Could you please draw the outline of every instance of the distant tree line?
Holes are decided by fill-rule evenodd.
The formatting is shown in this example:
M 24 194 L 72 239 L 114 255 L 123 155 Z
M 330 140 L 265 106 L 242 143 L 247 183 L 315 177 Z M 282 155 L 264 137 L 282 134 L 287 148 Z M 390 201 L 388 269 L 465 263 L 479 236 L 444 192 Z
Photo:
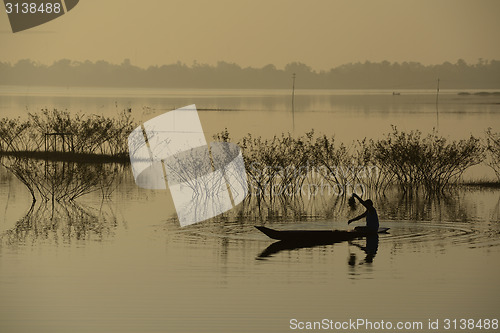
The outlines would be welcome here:
M 460 58 L 456 63 L 445 62 L 438 65 L 423 65 L 417 62 L 362 62 L 345 64 L 328 70 L 315 71 L 308 65 L 298 62 L 289 63 L 282 70 L 271 64 L 261 68 L 245 67 L 222 61 L 213 66 L 194 62 L 191 66 L 178 62 L 173 64 L 143 68 L 132 65 L 129 59 L 125 59 L 122 64 L 118 65 L 103 61 L 92 62 L 88 61 L 81 62 L 64 59 L 55 62 L 51 65 L 44 65 L 28 59 L 23 59 L 14 64 L 0 61 L 0 85 L 85 86 L 128 87 L 185 88 L 290 88 L 292 74 L 297 73 L 296 87 L 303 89 L 430 89 L 436 88 L 436 80 L 440 77 L 442 89 L 500 89 L 500 60 L 480 60 L 475 64 L 468 64 Z

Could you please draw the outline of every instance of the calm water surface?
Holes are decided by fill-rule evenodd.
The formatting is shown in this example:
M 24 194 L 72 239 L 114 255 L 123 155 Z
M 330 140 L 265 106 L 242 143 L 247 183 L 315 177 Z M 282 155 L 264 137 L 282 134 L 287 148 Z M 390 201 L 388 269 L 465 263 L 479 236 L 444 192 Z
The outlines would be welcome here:
M 171 198 L 167 193 L 137 189 L 129 172 L 108 201 L 103 202 L 98 193 L 85 196 L 76 204 L 57 205 L 38 204 L 26 218 L 31 199 L 22 184 L 2 170 L 0 219 L 2 228 L 0 254 L 0 330 L 4 332 L 287 332 L 291 318 L 306 321 L 328 319 L 341 320 L 361 318 L 390 321 L 441 319 L 448 318 L 498 318 L 500 306 L 499 293 L 500 228 L 499 219 L 500 192 L 496 190 L 462 189 L 438 200 L 407 200 L 396 194 L 375 200 L 383 225 L 391 228 L 390 234 L 380 236 L 375 257 L 371 259 L 361 247 L 366 245 L 364 239 L 330 245 L 281 251 L 265 258 L 258 257 L 273 242 L 252 227 L 263 224 L 278 229 L 346 229 L 346 219 L 361 211 L 352 212 L 342 204 L 333 205 L 327 200 L 316 205 L 306 202 L 297 211 L 298 219 L 279 213 L 271 214 L 265 205 L 259 215 L 255 205 L 241 206 L 231 214 L 182 229 L 178 227 Z M 335 210 L 335 216 L 327 217 L 330 209 Z
M 432 199 L 421 197 L 408 198 L 395 193 L 373 198 L 383 225 L 391 228 L 390 234 L 380 235 L 374 258 L 361 248 L 367 245 L 365 239 L 314 247 L 283 250 L 266 257 L 259 257 L 273 242 L 254 228 L 257 224 L 279 229 L 347 229 L 346 219 L 362 212 L 361 208 L 351 212 L 345 202 L 332 196 L 283 204 L 246 202 L 233 211 L 215 219 L 179 229 L 170 193 L 136 188 L 128 166 L 117 181 L 111 197 L 103 201 L 98 192 L 84 196 L 74 204 L 47 204 L 38 202 L 31 211 L 31 196 L 22 184 L 4 168 L 0 168 L 0 332 L 289 332 L 289 320 L 313 321 L 325 318 L 341 321 L 360 318 L 376 321 L 423 321 L 450 318 L 500 318 L 500 191 L 496 189 L 462 188 Z M 163 97 L 154 91 L 148 96 L 117 91 L 114 97 L 107 92 L 102 96 L 80 90 L 66 94 L 42 93 L 34 96 L 2 91 L 0 113 L 10 116 L 48 106 L 96 113 L 100 104 L 104 113 L 112 114 L 116 108 L 131 107 L 139 119 L 147 119 L 172 108 L 194 103 L 200 108 L 229 109 L 234 111 L 201 111 L 204 129 L 214 133 L 226 127 L 241 135 L 249 131 L 264 135 L 291 129 L 288 92 L 255 95 L 255 92 L 197 92 L 194 98 L 182 91 L 173 97 Z M 394 96 L 380 93 L 366 94 L 320 92 L 314 95 L 299 93 L 297 99 L 296 130 L 332 131 L 347 139 L 355 138 L 353 126 L 367 119 L 372 122 L 364 130 L 376 137 L 380 126 L 386 133 L 392 123 L 410 127 L 418 120 L 418 128 L 431 130 L 436 120 L 434 97 L 431 93 Z M 492 97 L 485 102 L 470 96 L 466 98 L 451 94 L 443 94 L 439 129 L 451 137 L 476 132 L 498 123 L 498 106 Z M 344 130 L 334 131 L 335 119 L 339 119 Z M 315 111 L 312 117 L 306 110 Z
M 291 112 L 291 90 L 199 90 L 107 88 L 49 87 L 18 87 L 0 86 L 0 115 L 12 117 L 37 112 L 41 109 L 54 109 L 67 110 L 74 113 L 114 115 L 125 109 L 131 109 L 134 120 L 143 121 L 168 111 L 195 103 L 199 111 L 202 124 L 208 138 L 227 127 L 233 138 L 239 138 L 249 133 L 268 137 L 285 132 L 293 132 L 298 135 L 313 129 L 318 133 L 334 134 L 336 138 L 346 143 L 366 137 L 377 138 L 391 130 L 391 124 L 403 130 L 420 130 L 426 134 L 436 128 L 443 135 L 452 138 L 464 138 L 471 134 L 483 136 L 485 128 L 497 127 L 500 122 L 500 96 L 458 96 L 459 91 L 441 89 L 438 107 L 436 111 L 436 92 L 431 90 L 402 90 L 400 96 L 393 96 L 390 90 L 295 90 L 294 117 Z

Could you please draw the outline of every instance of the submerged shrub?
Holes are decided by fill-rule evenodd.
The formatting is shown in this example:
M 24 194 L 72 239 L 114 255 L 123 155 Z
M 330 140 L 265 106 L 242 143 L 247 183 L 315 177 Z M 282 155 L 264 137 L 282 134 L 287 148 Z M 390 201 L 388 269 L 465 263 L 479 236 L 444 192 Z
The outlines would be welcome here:
M 295 191 L 296 186 L 303 181 L 305 175 L 294 172 L 298 169 L 305 167 L 307 154 L 304 150 L 303 138 L 294 138 L 289 134 L 280 136 L 282 137 L 275 136 L 271 139 L 263 139 L 260 137 L 253 137 L 250 133 L 238 143 L 242 149 L 250 185 L 256 191 L 259 196 L 268 193 L 270 197 L 277 193 L 292 195 Z
M 322 136 L 316 137 L 313 130 L 302 136 L 294 137 L 289 133 L 267 139 L 260 137 L 255 137 L 249 134 L 241 139 L 237 144 L 241 147 L 245 163 L 250 189 L 249 193 L 261 197 L 268 196 L 271 200 L 275 197 L 286 198 L 306 195 L 308 197 L 325 192 L 346 195 L 348 191 L 352 191 L 353 184 L 359 181 L 360 172 L 364 167 L 352 164 L 358 162 L 350 153 L 348 148 L 342 144 L 338 145 L 333 137 Z M 222 141 L 230 140 L 226 129 L 224 132 L 214 135 L 214 139 Z
M 498 180 L 500 181 L 500 133 L 492 132 L 492 128 L 488 128 L 486 132 L 486 141 L 487 159 L 486 163 L 493 169 L 496 175 Z
M 68 111 L 50 110 L 45 109 L 36 114 L 30 114 L 27 120 L 4 118 L 0 120 L 0 154 L 0 164 L 15 175 L 27 188 L 30 192 L 34 202 L 38 198 L 55 201 L 73 200 L 92 191 L 101 190 L 103 197 L 109 195 L 118 171 L 123 165 L 97 163 L 103 160 L 88 158 L 93 154 L 100 154 L 115 157 L 126 157 L 128 153 L 128 146 L 127 139 L 134 126 L 130 116 L 127 112 L 123 112 L 116 118 L 111 118 L 93 115 L 88 117 L 81 115 L 71 115 Z M 50 156 L 44 152 L 52 152 Z M 68 156 L 68 152 L 75 153 Z
M 126 156 L 128 152 L 127 137 L 135 125 L 129 113 L 124 111 L 116 117 L 107 117 L 96 115 L 87 116 L 79 114 L 73 116 L 69 111 L 43 109 L 40 113 L 29 113 L 27 120 L 3 118 L 0 122 L 0 151 L 9 152 L 54 150 L 87 154 L 102 154 L 114 156 Z
M 114 190 L 113 185 L 120 172 L 123 172 L 124 165 L 109 163 L 104 164 L 98 163 L 52 162 L 22 157 L 13 157 L 9 156 L 2 158 L 1 163 L 5 168 L 11 172 L 26 186 L 30 193 L 34 203 L 39 197 L 43 201 L 72 201 L 86 194 L 96 191 L 101 191 L 103 197 L 107 196 Z
M 382 193 L 389 185 L 398 185 L 405 191 L 415 191 L 423 189 L 429 192 L 442 191 L 445 187 L 458 181 L 466 169 L 483 161 L 485 148 L 481 145 L 480 140 L 472 136 L 467 139 L 450 141 L 434 132 L 424 137 L 420 131 L 403 132 L 393 126 L 393 131 L 381 139 L 375 140 L 363 140 L 348 146 L 337 144 L 334 137 L 323 135 L 316 138 L 313 131 L 297 138 L 293 137 L 288 133 L 268 139 L 248 135 L 238 142 L 243 151 L 249 184 L 254 191 L 249 192 L 261 196 L 302 196 L 304 185 L 324 186 L 322 182 L 327 182 L 329 189 L 336 188 L 336 193 L 343 196 L 348 195 L 360 185 L 357 190 L 371 189 Z M 216 140 L 230 141 L 229 134 L 227 130 L 214 136 Z
M 458 181 L 465 170 L 471 166 L 481 163 L 484 158 L 484 147 L 480 144 L 480 140 L 472 136 L 467 139 L 449 142 L 444 137 L 438 136 L 435 132 L 423 137 L 421 131 L 400 132 L 393 126 L 393 132 L 388 134 L 385 138 L 375 141 L 371 141 L 374 162 L 381 167 L 381 172 L 393 175 L 401 187 L 406 190 L 422 187 L 430 191 L 438 191 L 444 189 L 447 185 Z
M 2 118 L 0 121 L 0 152 L 14 151 L 27 150 L 31 145 L 32 137 L 31 139 L 32 133 L 28 133 L 30 132 L 31 125 L 29 121 L 21 121 L 19 117 L 15 119 Z

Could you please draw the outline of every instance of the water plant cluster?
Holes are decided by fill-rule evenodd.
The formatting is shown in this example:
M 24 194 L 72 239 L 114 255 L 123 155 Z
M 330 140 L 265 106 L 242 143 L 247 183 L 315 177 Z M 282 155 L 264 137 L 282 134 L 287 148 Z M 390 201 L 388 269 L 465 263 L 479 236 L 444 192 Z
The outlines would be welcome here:
M 18 118 L 14 119 L 4 118 L 0 119 L 0 152 L 71 152 L 77 154 L 120 156 L 128 156 L 127 137 L 135 126 L 130 114 L 126 109 L 116 117 L 107 117 L 100 115 L 92 115 L 88 116 L 81 114 L 72 115 L 68 110 L 44 109 L 37 113 L 29 113 L 27 119 Z
M 4 118 L 0 120 L 0 164 L 15 175 L 27 188 L 31 194 L 34 203 L 39 198 L 45 201 L 71 201 L 90 192 L 100 190 L 103 196 L 108 196 L 113 189 L 112 185 L 117 175 L 124 170 L 124 165 L 115 163 L 102 163 L 102 156 L 110 158 L 112 162 L 127 160 L 128 156 L 127 138 L 134 126 L 133 121 L 126 111 L 115 117 L 72 115 L 67 111 L 45 109 L 36 114 L 29 114 L 27 120 Z
M 120 173 L 124 171 L 124 165 L 115 163 L 86 163 L 40 160 L 27 157 L 15 157 L 9 156 L 1 159 L 1 165 L 11 172 L 26 186 L 32 197 L 33 203 L 39 198 L 43 201 L 50 201 L 54 202 L 67 201 L 72 201 L 86 194 L 96 191 L 100 191 L 103 197 L 108 197 L 115 187 L 114 183 Z
M 418 187 L 422 187 L 429 191 L 440 191 L 450 184 L 458 182 L 466 169 L 483 161 L 485 148 L 480 139 L 471 136 L 467 139 L 449 141 L 435 132 L 423 137 L 421 131 L 402 132 L 393 127 L 393 132 L 378 140 L 371 140 L 365 149 L 373 162 L 385 173 L 390 174 L 403 189 L 408 190 Z
M 337 142 L 333 136 L 317 135 L 312 130 L 303 136 L 295 137 L 288 133 L 268 139 L 249 134 L 241 139 L 238 143 L 242 150 L 245 161 L 251 194 L 262 197 L 320 195 L 328 194 L 347 196 L 354 191 L 361 192 L 368 190 L 383 193 L 390 185 L 396 185 L 406 192 L 423 190 L 427 193 L 440 192 L 450 185 L 458 183 L 465 170 L 485 160 L 485 152 L 489 146 L 482 140 L 472 136 L 467 139 L 450 141 L 434 132 L 425 136 L 418 130 L 406 132 L 393 127 L 393 131 L 379 139 L 357 141 L 348 146 Z M 227 130 L 214 136 L 215 140 L 230 141 L 230 136 Z M 493 164 L 499 165 L 497 159 Z
M 500 181 L 500 133 L 493 132 L 490 127 L 486 132 L 486 136 L 487 158 L 487 165 L 491 167 L 494 171 L 499 181 Z
M 364 139 L 348 145 L 338 142 L 334 136 L 318 135 L 312 130 L 298 137 L 289 133 L 269 138 L 258 137 L 248 134 L 236 143 L 242 150 L 245 163 L 250 195 L 260 198 L 330 196 L 346 197 L 353 192 L 361 193 L 368 191 L 382 193 L 389 187 L 396 185 L 406 192 L 423 190 L 429 193 L 441 192 L 450 185 L 459 182 L 465 170 L 474 165 L 484 162 L 492 168 L 500 181 L 500 134 L 488 129 L 484 138 L 471 137 L 459 140 L 448 140 L 435 132 L 424 135 L 418 130 L 406 132 L 393 127 L 391 132 L 375 140 Z M 123 162 L 128 162 L 128 136 L 136 126 L 127 110 L 115 117 L 72 115 L 67 111 L 45 109 L 36 114 L 30 114 L 26 120 L 4 118 L 0 120 L 0 164 L 9 170 L 28 187 L 34 199 L 37 195 L 46 200 L 71 200 L 96 189 L 106 191 L 114 179 L 110 176 L 124 171 L 124 166 L 100 166 L 98 156 L 117 157 Z M 214 136 L 215 140 L 225 142 L 231 141 L 228 129 Z M 72 159 L 77 154 L 79 159 Z

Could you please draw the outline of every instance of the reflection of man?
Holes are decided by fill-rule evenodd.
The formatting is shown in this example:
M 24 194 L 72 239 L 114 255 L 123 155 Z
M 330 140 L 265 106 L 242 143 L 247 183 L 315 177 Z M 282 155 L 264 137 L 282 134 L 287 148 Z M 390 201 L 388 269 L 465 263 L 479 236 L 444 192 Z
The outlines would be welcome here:
M 349 243 L 359 248 L 365 252 L 366 253 L 365 262 L 368 263 L 372 263 L 375 257 L 378 250 L 378 246 L 379 242 L 378 234 L 371 234 L 366 237 L 366 246 L 364 247 L 358 244 L 353 243 Z M 355 262 L 355 256 L 351 255 L 348 265 L 354 266 Z
M 378 231 L 379 226 L 379 222 L 377 213 L 374 207 L 373 208 L 373 203 L 371 199 L 366 200 L 362 200 L 357 194 L 353 193 L 353 197 L 358 199 L 358 201 L 367 209 L 364 213 L 348 221 L 348 224 L 363 218 L 366 217 L 366 226 L 362 227 L 356 227 L 356 230 Z
M 373 234 L 366 237 L 366 246 L 363 250 L 366 252 L 365 262 L 369 263 L 373 262 L 373 260 L 376 254 L 378 249 L 379 239 L 378 234 Z

